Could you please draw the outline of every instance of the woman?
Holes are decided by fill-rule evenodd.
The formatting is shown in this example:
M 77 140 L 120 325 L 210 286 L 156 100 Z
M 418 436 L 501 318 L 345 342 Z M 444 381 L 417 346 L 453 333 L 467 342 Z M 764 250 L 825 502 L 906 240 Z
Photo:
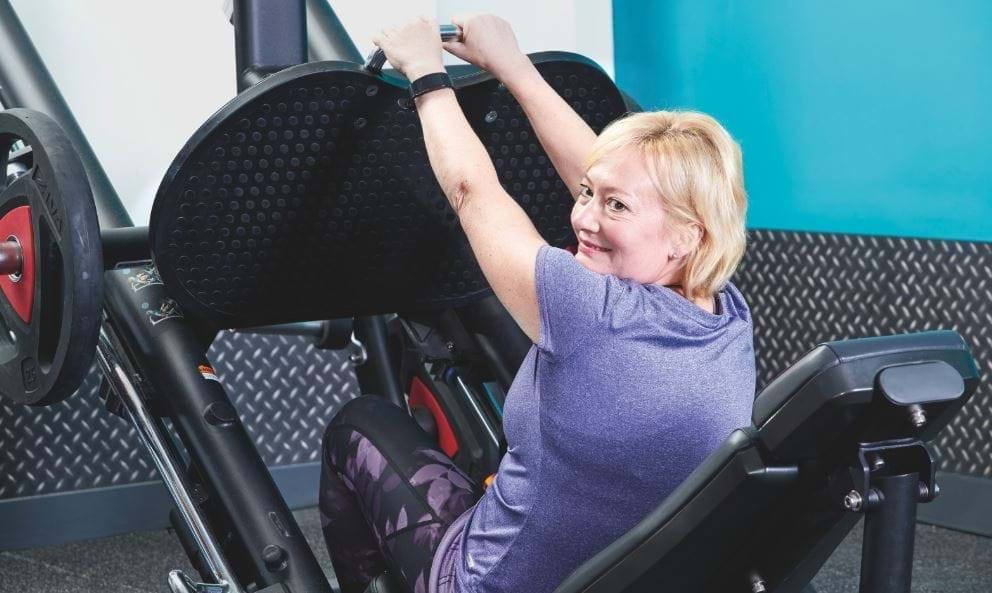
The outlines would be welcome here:
M 552 591 L 573 569 L 625 532 L 660 502 L 735 428 L 748 424 L 755 387 L 751 318 L 743 297 L 728 281 L 743 253 L 745 200 L 739 147 L 716 121 L 702 114 L 661 112 L 633 115 L 611 125 L 598 137 L 545 82 L 519 48 L 508 24 L 490 15 L 452 19 L 463 31 L 462 41 L 445 43 L 446 50 L 492 72 L 520 102 L 559 174 L 577 199 L 570 219 L 579 242 L 577 255 L 546 245 L 524 212 L 502 188 L 485 149 L 467 123 L 450 88 L 438 88 L 415 99 L 432 169 L 458 217 L 483 271 L 498 298 L 534 343 L 508 394 L 503 422 L 508 448 L 493 484 L 476 504 L 479 491 L 400 410 L 375 397 L 360 397 L 342 408 L 326 433 L 321 499 L 325 535 L 343 591 L 360 593 L 374 575 L 387 568 L 407 591 L 539 593 Z M 411 82 L 443 70 L 436 22 L 422 19 L 385 31 L 374 41 Z

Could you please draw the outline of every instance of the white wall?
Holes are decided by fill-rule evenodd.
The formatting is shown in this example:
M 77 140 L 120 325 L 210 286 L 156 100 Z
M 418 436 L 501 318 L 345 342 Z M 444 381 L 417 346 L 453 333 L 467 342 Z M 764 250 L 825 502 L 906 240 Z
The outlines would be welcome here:
M 10 0 L 136 224 L 146 225 L 158 183 L 176 153 L 197 127 L 236 93 L 233 29 L 227 21 L 220 0 L 75 0 Z M 550 0 L 542 2 L 515 0 L 331 0 L 335 10 L 363 54 L 369 50 L 371 37 L 383 28 L 421 14 L 436 16 L 442 23 L 458 12 L 493 12 L 513 22 L 523 51 L 564 50 L 585 54 L 613 73 L 611 0 Z

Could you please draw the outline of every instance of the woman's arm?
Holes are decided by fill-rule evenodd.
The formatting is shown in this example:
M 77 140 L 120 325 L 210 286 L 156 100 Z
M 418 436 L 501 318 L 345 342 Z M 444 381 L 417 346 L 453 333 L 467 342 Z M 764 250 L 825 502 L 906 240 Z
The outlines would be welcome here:
M 535 343 L 539 340 L 540 326 L 535 277 L 537 251 L 545 243 L 524 211 L 503 189 L 487 152 L 465 118 L 452 89 L 442 89 L 416 98 L 416 106 L 423 130 L 428 156 L 436 178 L 456 213 L 483 272 L 496 295 L 528 337 Z M 421 18 L 401 28 L 384 31 L 375 41 L 385 52 L 391 63 L 411 80 L 443 70 L 437 23 Z
M 597 135 L 572 108 L 544 79 L 530 61 L 526 58 L 526 65 L 522 65 L 518 70 L 500 79 L 521 105 L 541 144 L 573 197 L 579 195 L 581 182 L 585 173 L 584 164 Z
M 446 42 L 443 46 L 453 54 L 488 71 L 503 83 L 521 105 L 541 144 L 573 196 L 578 195 L 581 181 L 585 173 L 583 164 L 597 135 L 572 108 L 544 79 L 527 56 L 520 51 L 509 22 L 491 15 L 455 16 L 451 21 L 462 29 L 462 40 Z

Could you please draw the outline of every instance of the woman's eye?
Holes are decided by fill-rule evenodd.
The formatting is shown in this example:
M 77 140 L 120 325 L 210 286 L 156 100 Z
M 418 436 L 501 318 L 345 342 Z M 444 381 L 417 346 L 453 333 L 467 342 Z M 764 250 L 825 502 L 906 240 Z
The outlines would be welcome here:
M 621 202 L 613 198 L 607 199 L 607 207 L 613 211 L 620 212 L 626 210 L 626 206 Z
M 579 194 L 580 198 L 589 199 L 593 198 L 593 194 L 590 188 L 582 185 Z

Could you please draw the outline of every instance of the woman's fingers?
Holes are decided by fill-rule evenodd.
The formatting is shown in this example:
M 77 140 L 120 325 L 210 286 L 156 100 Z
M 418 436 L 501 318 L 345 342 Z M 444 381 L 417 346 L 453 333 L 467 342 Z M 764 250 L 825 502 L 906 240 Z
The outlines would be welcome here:
M 438 34 L 438 27 L 435 19 L 421 16 L 413 19 L 397 27 L 386 28 L 373 38 L 373 43 L 385 52 L 387 59 L 393 67 L 409 78 L 434 71 L 443 70 L 443 64 L 441 58 L 441 44 Z
M 453 15 L 450 23 L 464 29 L 469 20 L 478 15 L 475 13 L 458 13 L 460 14 Z
M 442 42 L 442 48 L 452 54 L 460 58 L 464 59 L 463 56 L 467 51 L 467 47 L 463 42 L 454 40 Z

